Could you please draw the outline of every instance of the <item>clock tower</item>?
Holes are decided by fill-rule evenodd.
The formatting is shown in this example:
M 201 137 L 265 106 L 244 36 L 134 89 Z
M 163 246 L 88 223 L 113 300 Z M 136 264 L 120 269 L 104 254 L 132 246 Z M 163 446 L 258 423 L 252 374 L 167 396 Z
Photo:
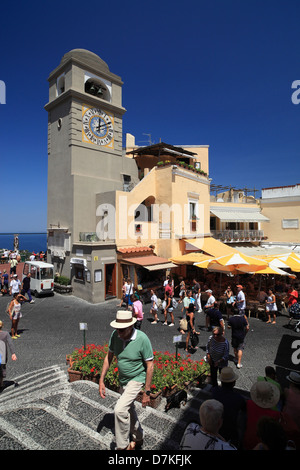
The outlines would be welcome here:
M 110 71 L 108 65 L 97 55 L 89 51 L 81 49 L 74 49 L 64 55 L 58 67 L 51 72 L 49 78 L 49 101 L 45 106 L 48 117 L 48 260 L 52 260 L 57 272 L 71 279 L 74 295 L 93 303 L 100 302 L 116 294 L 116 245 L 113 237 L 101 237 L 97 231 L 97 209 L 99 205 L 113 204 L 115 191 L 123 189 L 124 175 L 137 179 L 137 169 L 135 161 L 122 154 L 122 120 L 125 110 L 122 104 L 122 79 Z

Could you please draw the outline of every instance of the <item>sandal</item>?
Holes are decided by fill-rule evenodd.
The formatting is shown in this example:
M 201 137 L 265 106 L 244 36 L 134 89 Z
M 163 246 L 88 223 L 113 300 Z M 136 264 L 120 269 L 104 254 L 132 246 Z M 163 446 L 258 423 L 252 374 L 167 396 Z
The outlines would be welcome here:
M 135 450 L 136 443 L 133 441 L 131 441 L 126 448 L 122 449 L 123 450 Z

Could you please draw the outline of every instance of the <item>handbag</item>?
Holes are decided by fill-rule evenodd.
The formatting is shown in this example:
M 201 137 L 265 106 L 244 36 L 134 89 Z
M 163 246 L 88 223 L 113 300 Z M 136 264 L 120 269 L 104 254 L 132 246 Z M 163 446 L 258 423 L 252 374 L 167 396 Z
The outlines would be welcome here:
M 180 320 L 179 323 L 180 329 L 184 330 L 182 331 L 187 331 L 187 326 L 188 328 L 187 322 L 188 321 L 184 318 Z
M 191 332 L 191 344 L 193 348 L 194 348 L 198 345 L 199 341 L 198 335 L 195 333 Z
M 290 305 L 289 311 L 290 315 L 295 318 L 296 318 L 300 317 L 300 303 L 296 302 L 298 303 L 294 303 L 291 307 Z
M 9 311 L 10 303 L 11 305 L 12 301 L 13 300 L 9 301 L 6 308 L 6 312 L 9 316 L 13 316 L 15 308 L 15 302 L 12 308 L 11 313 Z

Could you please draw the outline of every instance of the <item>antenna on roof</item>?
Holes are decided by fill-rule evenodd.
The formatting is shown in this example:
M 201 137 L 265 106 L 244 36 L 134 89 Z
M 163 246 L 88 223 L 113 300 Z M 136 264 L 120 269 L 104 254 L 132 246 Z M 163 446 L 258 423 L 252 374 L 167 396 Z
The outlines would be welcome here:
M 151 138 L 151 134 L 143 133 L 143 135 L 145 135 L 149 137 L 150 138 L 146 141 L 139 141 L 139 143 L 144 143 L 142 142 L 146 143 L 145 142 L 149 145 L 151 145 L 155 143 L 153 142 L 152 142 Z

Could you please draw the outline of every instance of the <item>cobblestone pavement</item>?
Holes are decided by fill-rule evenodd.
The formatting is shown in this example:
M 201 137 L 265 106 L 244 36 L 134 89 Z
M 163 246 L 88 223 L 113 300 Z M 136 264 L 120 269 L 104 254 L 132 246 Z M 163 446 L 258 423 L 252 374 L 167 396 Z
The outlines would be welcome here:
M 86 341 L 90 343 L 103 344 L 107 342 L 112 331 L 109 323 L 115 316 L 117 299 L 96 305 L 92 305 L 74 297 L 56 294 L 55 296 L 35 299 L 35 303 L 22 305 L 22 316 L 19 327 L 21 337 L 14 342 L 18 359 L 16 362 L 9 361 L 7 370 L 6 387 L 0 395 L 0 450 L 114 450 L 113 408 L 119 394 L 108 390 L 105 401 L 99 397 L 98 386 L 92 382 L 84 381 L 69 383 L 65 358 L 74 348 L 83 345 L 83 335 L 79 328 L 79 322 L 86 322 L 88 326 Z M 157 410 L 149 407 L 145 409 L 137 402 L 138 414 L 145 431 L 144 450 L 177 450 L 184 428 L 189 421 L 198 419 L 199 407 L 203 399 L 209 397 L 209 386 L 202 390 L 196 388 L 189 390 L 187 406 L 172 410 L 164 412 L 164 398 Z M 264 374 L 265 365 L 273 365 L 283 336 L 300 338 L 293 330 L 287 327 L 288 319 L 285 315 L 278 316 L 276 325 L 267 324 L 259 318 L 249 318 L 250 330 L 247 337 L 243 360 L 243 368 L 237 371 L 239 378 L 236 385 L 246 396 L 256 376 Z M 173 336 L 178 334 L 177 327 L 162 326 L 162 322 L 151 326 L 149 312 L 150 306 L 146 305 L 142 329 L 150 337 L 153 349 L 161 351 L 175 351 Z M 205 347 L 210 333 L 203 330 L 205 322 L 203 313 L 196 317 L 196 323 L 201 332 L 200 337 L 199 349 L 191 355 L 192 359 L 202 359 L 205 354 Z M 4 329 L 9 330 L 10 323 L 5 310 L 9 297 L 0 297 L 0 319 L 4 321 Z M 176 326 L 180 317 L 180 307 L 175 310 Z M 183 341 L 179 348 L 179 353 L 185 355 Z M 281 369 L 282 376 L 287 375 L 287 369 Z M 230 331 L 226 330 L 226 336 L 230 341 Z M 231 354 L 230 365 L 234 367 Z

